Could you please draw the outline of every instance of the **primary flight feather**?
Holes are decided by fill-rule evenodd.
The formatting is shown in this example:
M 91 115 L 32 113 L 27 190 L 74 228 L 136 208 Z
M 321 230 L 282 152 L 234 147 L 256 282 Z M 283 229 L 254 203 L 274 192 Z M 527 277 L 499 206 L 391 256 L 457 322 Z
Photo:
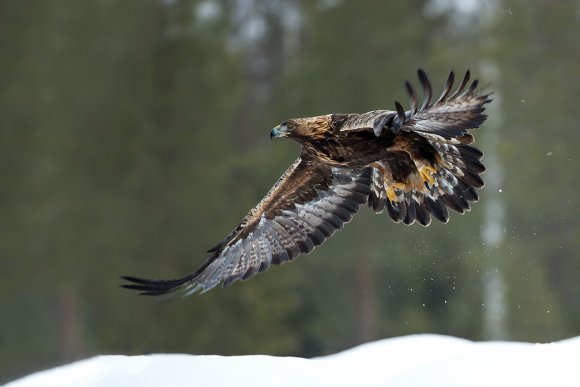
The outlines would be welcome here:
M 427 227 L 433 217 L 445 223 L 448 219 L 448 208 L 462 213 L 470 209 L 470 203 L 479 200 L 475 189 L 484 186 L 480 174 L 486 170 L 480 160 L 483 153 L 471 145 L 473 138 L 469 130 L 477 128 L 485 121 L 484 106 L 491 101 L 489 94 L 480 94 L 477 79 L 471 83 L 469 70 L 453 95 L 454 72 L 450 73 L 441 96 L 432 103 L 432 87 L 424 71 L 418 70 L 419 81 L 423 89 L 424 101 L 419 108 L 417 96 L 411 84 L 406 81 L 406 88 L 411 100 L 411 109 L 405 111 L 399 102 L 395 102 L 396 110 L 376 110 L 361 114 L 330 114 L 314 117 L 290 119 L 271 130 L 271 138 L 287 137 L 302 144 L 300 155 L 264 197 L 225 239 L 208 251 L 211 255 L 193 274 L 174 280 L 153 280 L 130 277 L 122 277 L 132 283 L 123 286 L 146 295 L 161 295 L 177 291 L 185 295 L 205 292 L 220 284 L 225 287 L 240 279 L 247 279 L 275 264 L 291 261 L 302 253 L 308 253 L 348 222 L 364 202 L 377 213 L 387 212 L 394 221 L 409 224 L 416 222 Z

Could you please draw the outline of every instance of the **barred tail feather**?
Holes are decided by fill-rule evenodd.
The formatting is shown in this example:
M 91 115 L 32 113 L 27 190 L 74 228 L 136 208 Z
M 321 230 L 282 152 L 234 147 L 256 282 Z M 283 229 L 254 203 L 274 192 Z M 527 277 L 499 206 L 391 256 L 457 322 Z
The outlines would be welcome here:
M 444 162 L 436 166 L 437 170 L 432 174 L 433 184 L 425 183 L 421 189 L 411 189 L 407 190 L 395 188 L 394 192 L 396 196 L 395 200 L 389 200 L 387 193 L 389 186 L 381 170 L 373 168 L 372 174 L 371 189 L 368 199 L 368 206 L 377 213 L 381 213 L 386 209 L 390 217 L 396 222 L 401 222 L 408 225 L 416 222 L 424 226 L 430 225 L 432 217 L 444 223 L 449 220 L 448 208 L 462 214 L 471 209 L 471 203 L 479 201 L 479 197 L 476 190 L 484 185 L 480 175 L 486 169 L 480 161 L 482 153 L 474 147 L 462 149 L 461 146 L 449 145 L 450 153 L 445 153 Z

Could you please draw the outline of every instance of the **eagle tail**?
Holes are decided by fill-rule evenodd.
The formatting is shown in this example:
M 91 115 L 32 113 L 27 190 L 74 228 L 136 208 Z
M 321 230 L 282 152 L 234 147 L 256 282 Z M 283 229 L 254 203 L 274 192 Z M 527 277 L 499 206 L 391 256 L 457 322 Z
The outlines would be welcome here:
M 389 172 L 376 168 L 372 168 L 371 190 L 368 199 L 368 206 L 377 213 L 381 213 L 386 209 L 390 217 L 396 222 L 411 224 L 416 221 L 420 224 L 426 226 L 430 224 L 432 217 L 444 223 L 448 221 L 448 208 L 460 213 L 469 211 L 472 202 L 476 202 L 479 198 L 475 188 L 481 188 L 484 184 L 480 176 L 486 169 L 480 161 L 483 154 L 475 147 L 465 144 L 454 144 L 446 141 L 438 143 L 430 142 L 441 154 L 443 161 L 433 166 L 414 172 L 415 178 L 426 180 L 420 189 L 412 189 L 394 184 L 390 186 L 384 175 Z

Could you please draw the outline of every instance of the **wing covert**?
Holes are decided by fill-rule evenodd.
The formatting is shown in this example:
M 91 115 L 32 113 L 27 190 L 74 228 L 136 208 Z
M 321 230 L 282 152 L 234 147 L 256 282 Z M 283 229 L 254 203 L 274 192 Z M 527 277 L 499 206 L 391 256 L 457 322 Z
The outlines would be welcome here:
M 380 135 L 384 127 L 389 126 L 393 119 L 397 114 L 396 112 L 388 110 L 376 110 L 360 114 L 351 114 L 347 115 L 341 124 L 340 131 L 351 131 L 372 130 L 378 138 Z

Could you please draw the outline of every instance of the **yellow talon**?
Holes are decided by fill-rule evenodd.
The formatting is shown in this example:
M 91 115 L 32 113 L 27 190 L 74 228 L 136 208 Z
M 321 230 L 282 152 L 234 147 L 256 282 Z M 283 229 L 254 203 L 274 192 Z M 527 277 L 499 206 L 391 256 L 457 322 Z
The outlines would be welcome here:
M 420 168 L 419 172 L 424 182 L 428 182 L 432 187 L 435 183 L 435 179 L 432 175 L 438 171 L 434 168 L 429 166 L 425 166 L 421 168 Z
M 405 190 L 406 186 L 404 183 L 396 182 L 393 183 L 388 185 L 386 191 L 388 199 L 392 202 L 394 202 L 398 201 L 398 195 L 395 193 L 395 189 Z
M 394 189 L 393 187 L 389 186 L 386 191 L 387 196 L 390 202 L 393 202 L 397 201 L 397 196 L 394 191 Z

